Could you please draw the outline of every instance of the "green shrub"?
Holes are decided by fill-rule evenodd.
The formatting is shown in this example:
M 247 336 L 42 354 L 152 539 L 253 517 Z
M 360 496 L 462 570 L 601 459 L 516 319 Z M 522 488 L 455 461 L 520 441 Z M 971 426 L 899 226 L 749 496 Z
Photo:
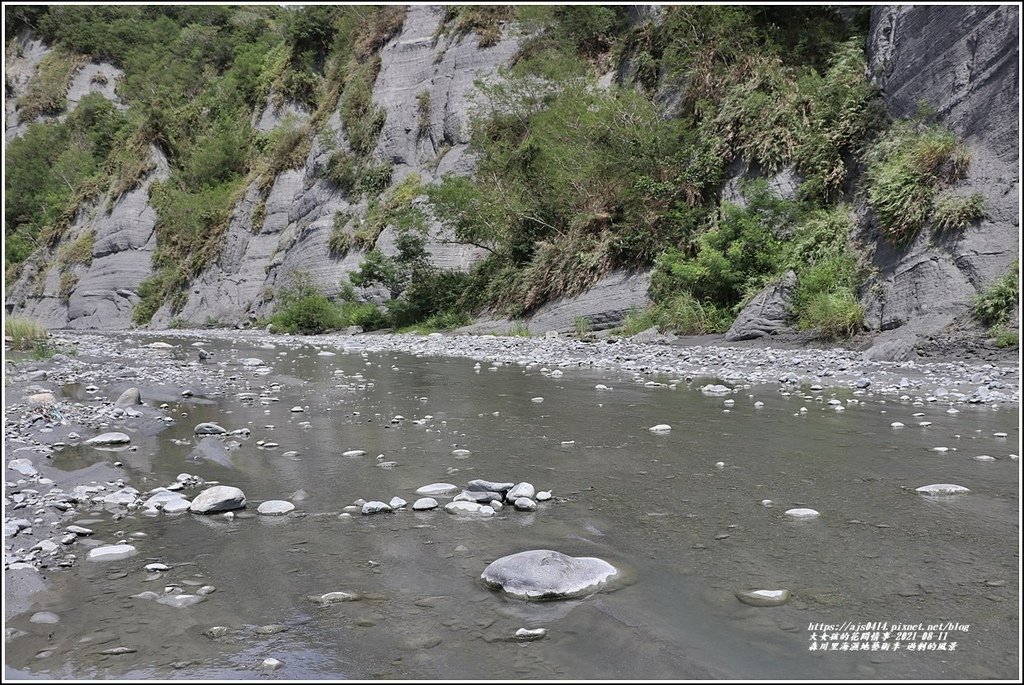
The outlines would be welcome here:
M 950 132 L 937 126 L 926 126 L 917 122 L 903 121 L 895 124 L 874 144 L 868 154 L 867 182 L 869 203 L 886 237 L 893 243 L 902 244 L 911 241 L 931 218 L 935 209 L 935 198 L 940 188 L 962 176 L 969 164 L 969 152 Z
M 417 140 L 421 139 L 429 132 L 430 126 L 431 102 L 429 90 L 423 90 L 417 96 L 418 127 L 417 130 Z
M 635 309 L 629 311 L 626 315 L 621 326 L 617 329 L 617 333 L 624 336 L 632 336 L 657 325 L 655 312 L 653 307 L 648 307 L 641 310 Z
M 988 288 L 976 295 L 972 309 L 972 313 L 976 320 L 989 327 L 1004 326 L 1008 321 L 1014 309 L 1019 303 L 1019 260 L 1015 260 L 1009 271 L 998 279 Z
M 65 111 L 67 100 L 67 92 L 75 72 L 86 62 L 87 58 L 72 53 L 62 47 L 58 47 L 43 57 L 37 67 L 36 73 L 29 83 L 27 91 L 18 101 L 19 119 L 23 122 L 28 122 L 43 114 L 57 115 Z
M 360 326 L 364 331 L 377 330 L 388 326 L 387 318 L 374 304 L 367 302 L 344 302 L 340 308 L 340 316 L 345 326 Z
M 516 18 L 516 7 L 512 6 L 485 5 L 473 6 L 460 5 L 455 6 L 445 6 L 445 13 L 442 19 L 441 31 L 452 25 L 457 35 L 464 35 L 472 32 L 478 35 L 479 41 L 478 45 L 482 48 L 490 47 L 497 44 L 501 38 L 501 24 Z
M 5 336 L 13 350 L 27 350 L 32 348 L 36 343 L 47 339 L 48 333 L 45 327 L 33 320 L 22 317 L 6 317 L 4 321 Z
M 529 328 L 525 323 L 517 321 L 513 323 L 505 334 L 506 336 L 513 337 L 532 337 Z
M 821 338 L 828 340 L 837 340 L 852 337 L 862 326 L 864 314 L 863 308 L 852 294 L 846 291 L 815 293 L 802 307 L 797 327 L 801 330 L 816 330 Z
M 278 291 L 275 298 L 275 309 L 270 319 L 275 328 L 281 331 L 293 334 L 317 334 L 344 327 L 346 323 L 338 306 L 322 294 L 306 273 L 296 273 L 291 275 L 284 285 Z
M 969 196 L 962 196 L 949 193 L 943 193 L 938 196 L 935 205 L 933 225 L 935 229 L 940 231 L 957 230 L 965 228 L 969 225 L 987 217 L 984 196 L 976 193 Z
M 372 87 L 380 68 L 380 58 L 376 56 L 356 68 L 354 72 L 349 75 L 347 83 L 341 95 L 341 115 L 352 151 L 359 157 L 366 157 L 373 151 L 385 120 L 385 111 L 372 103 Z
M 994 339 L 995 345 L 1000 348 L 1019 347 L 1019 331 L 1003 326 L 995 326 L 990 330 L 990 334 Z
M 337 150 L 330 155 L 325 170 L 325 177 L 347 194 L 351 193 L 356 188 L 359 178 L 358 159 L 342 150 Z
M 350 213 L 340 211 L 335 213 L 330 236 L 328 240 L 328 246 L 330 254 L 337 257 L 343 256 L 351 246 L 352 242 L 352 237 L 347 230 L 347 226 L 353 217 Z
M 729 309 L 721 307 L 711 302 L 701 302 L 689 293 L 684 292 L 671 297 L 656 306 L 654 312 L 655 321 L 660 330 L 672 332 L 681 335 L 698 335 L 725 332 L 732 323 L 733 317 Z

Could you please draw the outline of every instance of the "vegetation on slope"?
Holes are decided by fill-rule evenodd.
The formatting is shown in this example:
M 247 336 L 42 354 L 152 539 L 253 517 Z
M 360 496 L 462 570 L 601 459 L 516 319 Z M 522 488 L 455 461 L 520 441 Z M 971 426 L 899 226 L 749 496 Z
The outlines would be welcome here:
M 473 176 L 449 176 L 428 187 L 414 174 L 395 184 L 391 163 L 374 155 L 384 118 L 371 96 L 380 67 L 379 49 L 403 26 L 405 8 L 313 5 L 298 8 L 214 6 L 52 7 L 10 10 L 11 30 L 30 27 L 57 47 L 48 79 L 22 105 L 50 112 L 61 99 L 66 64 L 81 55 L 114 61 L 126 74 L 117 92 L 131 108 L 121 113 L 97 96 L 87 99 L 66 122 L 37 123 L 9 149 L 6 267 L 17 266 L 39 243 L 61 236 L 75 210 L 112 187 L 115 196 L 134 188 L 152 167 L 151 146 L 170 160 L 170 177 L 149 187 L 158 219 L 154 274 L 141 287 L 135 321 L 144 325 L 164 302 L 180 308 L 188 285 L 218 252 L 234 205 L 250 186 L 260 191 L 252 228 L 259 231 L 266 197 L 278 173 L 303 166 L 316 139 L 331 152 L 320 174 L 355 201 L 366 197 L 366 216 L 344 211 L 335 216 L 327 249 L 338 258 L 353 248 L 368 251 L 351 283 L 386 290 L 392 298 L 384 312 L 361 312 L 368 326 L 457 325 L 484 309 L 519 317 L 560 296 L 577 294 L 616 268 L 653 268 L 652 310 L 635 315 L 629 325 L 653 324 L 682 333 L 722 331 L 753 294 L 792 268 L 797 274 L 793 324 L 833 339 L 854 334 L 864 318 L 857 297 L 864 275 L 850 243 L 850 202 L 863 195 L 890 241 L 907 242 L 924 227 L 956 231 L 984 217 L 984 201 L 945 190 L 962 174 L 968 161 L 963 146 L 945 130 L 919 121 L 889 123 L 865 74 L 866 8 L 784 6 L 675 6 L 662 8 L 659 21 L 631 22 L 627 6 L 446 6 L 438 33 L 475 36 L 485 50 L 509 31 L 521 33 L 521 52 L 499 78 L 479 85 L 470 141 L 478 162 Z M 298 332 L 334 328 L 354 319 L 338 313 L 353 301 L 331 302 L 305 281 L 279 291 L 277 326 Z M 439 270 L 427 259 L 426 238 L 430 215 L 442 222 L 458 242 L 483 248 L 488 255 L 467 274 Z M 801 180 L 794 199 L 781 199 L 763 182 L 746 183 L 744 207 L 720 201 L 722 187 L 740 162 L 769 174 L 788 168 Z M 249 124 L 267 101 L 304 103 L 313 115 L 263 135 Z M 416 95 L 418 136 L 429 130 L 429 90 Z M 333 112 L 339 112 L 347 143 L 337 147 L 323 125 Z M 385 227 L 394 227 L 397 252 L 389 257 L 374 246 Z M 623 78 L 622 86 L 598 78 L 611 70 Z M 855 188 L 850 177 L 861 168 L 866 170 Z

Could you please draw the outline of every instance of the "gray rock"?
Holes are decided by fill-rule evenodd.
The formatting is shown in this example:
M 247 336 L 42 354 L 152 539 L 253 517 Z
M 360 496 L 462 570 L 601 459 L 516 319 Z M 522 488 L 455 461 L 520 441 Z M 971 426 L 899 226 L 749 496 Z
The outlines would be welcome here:
M 184 496 L 177 492 L 161 488 L 151 493 L 150 497 L 143 502 L 143 508 L 148 513 L 156 513 L 160 511 L 171 514 L 184 512 L 190 510 L 190 503 Z
M 780 606 L 786 603 L 790 600 L 790 592 L 785 589 L 780 590 L 767 590 L 737 591 L 735 595 L 739 601 L 752 606 L 759 607 L 773 607 Z
M 24 476 L 31 477 L 38 475 L 38 472 L 29 459 L 20 458 L 18 459 L 13 459 L 9 461 L 7 467 L 12 470 Z
M 530 629 L 522 628 L 518 628 L 515 634 L 516 639 L 522 641 L 531 641 L 543 638 L 547 634 L 547 630 L 543 628 Z
M 487 517 L 494 515 L 494 508 L 474 502 L 464 501 L 454 501 L 444 506 L 444 509 L 447 513 L 455 515 L 473 515 Z
M 454 497 L 452 501 L 459 502 L 473 502 L 487 504 L 493 501 L 502 501 L 502 495 L 497 492 L 475 491 L 464 490 Z
M 260 504 L 257 509 L 257 513 L 263 515 L 283 515 L 288 513 L 295 509 L 295 506 L 290 502 L 279 500 L 269 500 Z
M 552 499 L 552 493 L 549 491 L 538 491 L 535 498 L 537 502 L 541 502 L 548 501 Z
M 205 490 L 195 497 L 190 506 L 190 512 L 201 514 L 210 514 L 244 508 L 246 504 L 246 499 L 243 491 L 235 487 L 218 485 Z
M 511 482 L 494 482 L 480 479 L 476 479 L 468 482 L 466 490 L 476 492 L 494 492 L 503 494 L 509 491 L 515 484 Z
M 407 501 L 401 498 L 396 496 L 391 499 L 388 504 L 393 509 L 399 509 L 407 505 Z
M 790 518 L 797 519 L 811 519 L 819 517 L 820 515 L 818 511 L 808 508 L 792 508 L 783 513 Z
M 128 407 L 141 404 L 142 402 L 140 392 L 138 388 L 133 387 L 126 390 L 115 400 L 115 406 L 120 407 Z
M 204 597 L 198 595 L 188 594 L 172 594 L 159 597 L 155 602 L 176 608 L 185 608 L 199 603 L 204 601 Z
M 527 497 L 519 497 L 514 500 L 514 508 L 521 511 L 536 511 L 537 505 L 535 501 Z
M 364 515 L 370 515 L 380 513 L 389 513 L 393 511 L 392 507 L 383 502 L 377 501 L 368 501 L 362 505 L 361 512 Z
M 134 546 L 126 544 L 117 544 L 97 547 L 90 549 L 87 555 L 87 560 L 92 561 L 103 562 L 120 560 L 128 558 L 138 553 Z
M 96 436 L 85 441 L 84 444 L 90 446 L 99 446 L 127 444 L 131 442 L 131 438 L 127 434 L 120 432 L 108 432 Z
M 1006 6 L 950 6 L 935 10 L 922 6 L 873 6 L 868 51 L 870 77 L 883 95 L 887 111 L 894 119 L 913 116 L 922 100 L 935 108 L 937 120 L 967 143 L 972 158 L 965 178 L 956 184 L 956 195 L 982 194 L 988 216 L 962 232 L 933 233 L 928 227 L 907 245 L 890 245 L 882 236 L 874 217 L 862 211 L 856 239 L 875 248 L 871 260 L 873 271 L 861 290 L 867 327 L 888 333 L 888 341 L 902 344 L 872 351 L 871 359 L 904 361 L 921 337 L 940 335 L 959 317 L 967 315 L 976 293 L 1007 271 L 1018 254 L 1020 229 L 1018 140 L 1019 132 L 1019 10 Z
M 532 499 L 536 493 L 534 486 L 530 483 L 526 482 L 520 482 L 509 490 L 506 494 L 506 501 L 513 502 L 517 499 L 522 498 L 527 498 Z
M 429 485 L 423 486 L 416 490 L 416 494 L 426 497 L 434 497 L 451 495 L 457 492 L 460 488 L 454 484 L 446 483 L 434 483 Z
M 50 624 L 54 624 L 58 623 L 60 619 L 58 615 L 51 612 L 43 612 L 35 612 L 29 619 L 30 623 Z
M 571 557 L 553 550 L 531 550 L 503 557 L 489 564 L 480 577 L 486 585 L 500 589 L 506 593 L 523 599 L 538 600 L 566 599 L 594 593 L 619 573 L 616 568 L 601 559 L 589 557 Z
M 434 509 L 438 506 L 437 500 L 429 497 L 416 499 L 411 508 L 416 511 L 422 511 Z
M 969 488 L 954 484 L 933 484 L 931 485 L 923 486 L 916 488 L 916 492 L 922 495 L 929 496 L 939 496 L 964 494 L 970 492 Z
M 195 426 L 194 431 L 195 435 L 219 435 L 227 433 L 227 429 L 213 422 L 204 422 Z
M 52 393 L 46 392 L 29 395 L 25 400 L 29 407 L 45 407 L 54 405 L 57 401 L 55 396 Z
M 540 307 L 526 323 L 531 333 L 540 334 L 549 331 L 568 332 L 574 330 L 576 320 L 583 317 L 591 331 L 600 331 L 620 326 L 629 312 L 646 308 L 650 303 L 648 292 L 650 285 L 650 271 L 634 273 L 617 271 L 603 278 L 580 295 L 559 298 Z
M 767 286 L 744 307 L 725 335 L 725 340 L 730 342 L 764 337 L 791 330 L 786 324 L 791 315 L 789 305 L 796 282 L 796 274 L 789 270 L 777 283 Z

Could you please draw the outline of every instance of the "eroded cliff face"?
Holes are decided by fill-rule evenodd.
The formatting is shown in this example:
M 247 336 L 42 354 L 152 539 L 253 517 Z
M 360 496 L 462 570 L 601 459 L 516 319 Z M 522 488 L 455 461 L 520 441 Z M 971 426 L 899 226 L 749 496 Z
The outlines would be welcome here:
M 908 247 L 887 244 L 865 205 L 859 204 L 859 247 L 867 253 L 875 270 L 862 292 L 869 328 L 882 332 L 871 354 L 885 358 L 908 358 L 918 338 L 939 332 L 967 313 L 973 296 L 1007 270 L 1019 250 L 1018 68 L 1018 8 L 1006 6 L 891 7 L 874 7 L 868 47 L 872 76 L 894 118 L 913 114 L 922 99 L 937 111 L 939 120 L 965 140 L 973 153 L 968 175 L 953 191 L 985 195 L 989 217 L 961 233 L 937 239 L 926 230 Z M 355 200 L 322 176 L 333 150 L 350 148 L 337 110 L 328 118 L 300 168 L 284 171 L 272 179 L 264 210 L 256 183 L 247 188 L 233 210 L 219 253 L 190 286 L 180 312 L 164 305 L 152 319 L 151 327 L 167 327 L 176 317 L 192 324 L 245 324 L 272 311 L 274 292 L 292 272 L 305 272 L 328 294 L 334 294 L 362 262 L 366 251 L 351 249 L 341 256 L 330 253 L 328 242 L 337 212 L 351 213 L 350 233 L 367 211 L 367 200 Z M 401 32 L 380 50 L 381 66 L 373 88 L 373 103 L 385 111 L 385 122 L 376 145 L 376 155 L 393 164 L 392 188 L 414 173 L 428 184 L 448 173 L 470 174 L 475 163 L 467 141 L 476 79 L 490 79 L 514 56 L 522 39 L 508 26 L 498 44 L 480 49 L 477 35 L 438 35 L 443 12 L 436 6 L 409 6 Z M 63 268 L 59 264 L 60 245 L 36 252 L 7 293 L 7 312 L 33 317 L 50 327 L 129 329 L 140 282 L 150 275 L 157 215 L 149 203 L 149 185 L 168 176 L 167 160 L 152 147 L 151 170 L 140 185 L 116 200 L 107 197 L 79 211 L 61 245 L 94 233 L 91 261 Z M 616 325 L 627 311 L 646 305 L 649 274 L 612 273 L 583 295 L 556 300 L 539 309 L 529 323 L 531 330 L 570 329 L 580 316 L 596 329 Z M 7 55 L 6 140 L 22 135 L 28 122 L 19 121 L 16 103 L 49 48 L 25 35 L 15 55 Z M 113 65 L 99 63 L 82 66 L 73 78 L 68 98 L 70 111 L 84 95 L 95 90 L 119 105 L 114 86 L 122 75 Z M 465 270 L 484 255 L 480 248 L 452 243 L 435 221 L 427 247 L 436 266 Z M 262 133 L 310 118 L 309 108 L 288 101 L 276 106 L 270 98 L 252 114 L 253 127 Z M 387 227 L 374 245 L 387 255 L 396 253 L 394 228 Z M 630 21 L 657 20 L 657 7 L 636 6 Z M 772 180 L 782 195 L 792 190 L 794 181 L 784 174 Z M 724 198 L 742 202 L 733 181 L 723 191 Z M 419 103 L 430 102 L 424 119 Z M 734 170 L 737 179 L 749 170 Z
M 908 246 L 893 246 L 884 240 L 868 210 L 862 209 L 860 242 L 870 253 L 875 272 L 863 289 L 867 326 L 882 332 L 870 354 L 878 358 L 905 359 L 914 355 L 914 345 L 921 336 L 937 335 L 967 314 L 973 296 L 1007 271 L 1019 251 L 1019 199 L 1018 114 L 1019 8 L 1015 6 L 886 6 L 873 8 L 868 51 L 872 76 L 892 117 L 913 116 L 922 101 L 936 111 L 938 120 L 963 139 L 970 148 L 971 160 L 967 176 L 951 190 L 960 195 L 982 194 L 989 217 L 959 233 L 940 236 L 925 230 Z

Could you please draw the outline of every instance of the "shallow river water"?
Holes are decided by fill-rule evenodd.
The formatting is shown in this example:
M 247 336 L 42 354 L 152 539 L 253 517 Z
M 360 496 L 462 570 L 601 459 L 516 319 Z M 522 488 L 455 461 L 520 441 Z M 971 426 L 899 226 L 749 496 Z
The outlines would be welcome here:
M 102 510 L 77 516 L 97 532 L 86 544 L 112 543 L 135 532 L 139 556 L 113 563 L 78 562 L 70 569 L 46 574 L 51 584 L 32 610 L 7 623 L 30 634 L 7 643 L 7 666 L 24 677 L 137 678 L 649 679 L 1014 678 L 1018 675 L 1019 461 L 1018 408 L 963 407 L 953 415 L 945 403 L 901 401 L 841 390 L 779 392 L 780 386 L 751 386 L 726 397 L 703 396 L 698 388 L 712 379 L 648 388 L 624 372 L 568 371 L 556 378 L 538 368 L 396 354 L 318 354 L 310 347 L 266 349 L 210 344 L 216 361 L 258 356 L 273 367 L 268 376 L 234 363 L 209 363 L 209 373 L 236 377 L 222 395 L 171 404 L 178 423 L 154 436 L 133 434 L 134 453 L 67 447 L 52 463 L 65 471 L 120 458 L 128 484 L 142 491 L 173 482 L 182 471 L 244 490 L 250 512 L 228 520 L 221 516 L 131 514 L 116 522 Z M 597 595 L 569 601 L 529 602 L 505 597 L 480 583 L 482 569 L 499 557 L 532 548 L 606 559 L 623 573 Z M 490 519 L 464 518 L 434 511 L 338 517 L 355 499 L 415 501 L 417 487 L 439 481 L 463 486 L 474 478 L 531 483 L 555 495 L 531 514 L 505 507 Z M 811 651 L 821 633 L 810 625 L 875 623 L 888 624 L 890 646 L 901 632 L 918 632 L 898 649 Z M 217 589 L 194 607 L 176 608 L 130 596 L 175 585 L 187 592 L 205 584 Z M 193 427 L 204 420 L 253 431 L 249 437 L 207 438 L 210 445 L 238 447 L 197 451 Z M 755 608 L 737 601 L 735 591 L 786 588 L 794 599 L 781 607 Z M 939 651 L 908 651 L 930 624 L 954 623 Z M 301 488 L 295 517 L 255 516 L 260 501 L 291 498 Z M 913 490 L 932 483 L 956 483 L 971 489 L 967 495 L 928 499 Z M 358 592 L 360 600 L 321 606 L 308 598 L 334 591 Z M 822 513 L 815 520 L 789 521 L 782 512 L 805 505 Z M 516 629 L 542 627 L 549 633 L 533 643 L 514 641 Z M 60 615 L 58 624 L 29 623 L 27 616 L 42 609 Z M 163 574 L 148 574 L 142 567 L 155 561 L 172 567 Z M 285 664 L 273 673 L 259 669 L 266 656 Z M 113 645 L 138 650 L 120 655 L 98 654 Z M 258 393 L 278 401 L 243 400 L 235 393 Z M 267 636 L 255 630 L 269 623 L 287 629 Z M 230 628 L 222 638 L 203 635 L 213 625 Z M 661 435 L 647 429 L 663 422 L 673 429 Z M 898 631 L 899 624 L 924 624 L 921 630 Z M 835 397 L 845 404 L 841 413 L 827 403 Z

